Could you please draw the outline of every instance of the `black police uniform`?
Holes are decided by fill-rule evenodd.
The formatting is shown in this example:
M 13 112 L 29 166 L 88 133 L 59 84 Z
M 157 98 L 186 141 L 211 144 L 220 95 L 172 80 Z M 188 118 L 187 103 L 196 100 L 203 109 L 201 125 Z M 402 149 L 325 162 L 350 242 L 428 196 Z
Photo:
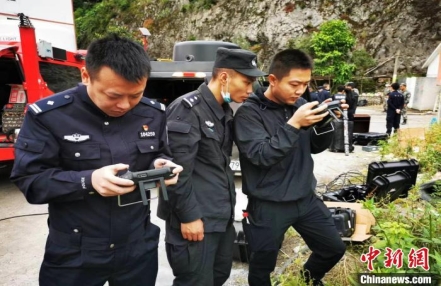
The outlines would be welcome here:
M 158 216 L 166 220 L 166 249 L 169 262 L 176 277 L 173 285 L 186 285 L 197 286 L 222 285 L 228 278 L 231 271 L 235 231 L 232 223 L 235 201 L 234 176 L 229 166 L 232 149 L 232 125 L 233 113 L 228 103 L 219 105 L 214 96 L 205 83 L 195 91 L 180 97 L 171 103 L 167 109 L 168 127 L 170 146 L 175 162 L 183 166 L 184 170 L 180 174 L 179 180 L 177 184 L 168 188 L 169 194 L 169 202 L 160 200 L 158 211 Z M 194 221 L 202 218 L 204 225 L 204 240 L 196 242 L 191 242 L 183 238 L 180 229 L 180 224 Z
M 292 225 L 313 252 L 304 267 L 309 270 L 313 278 L 319 280 L 338 262 L 345 252 L 345 246 L 338 233 L 330 213 L 326 206 L 314 193 L 317 182 L 313 174 L 313 160 L 310 153 L 319 153 L 329 147 L 334 132 L 323 133 L 329 130 L 329 126 L 317 131 L 318 136 L 312 128 L 297 129 L 286 123 L 301 105 L 307 102 L 300 97 L 294 106 L 280 105 L 267 99 L 262 93 L 250 97 L 237 111 L 234 120 L 234 137 L 239 150 L 243 185 L 243 192 L 248 196 L 249 202 L 247 208 L 249 214 L 248 221 L 244 228 L 252 252 L 249 267 L 249 285 L 271 285 L 270 274 L 275 268 L 279 247 L 287 230 Z
M 330 91 L 326 90 L 327 89 L 323 89 L 319 92 L 318 92 L 317 96 L 319 103 L 321 103 L 327 99 L 332 97 L 331 96 Z
M 137 204 L 125 207 L 119 207 L 117 197 L 103 197 L 95 191 L 91 183 L 91 175 L 93 171 L 104 166 L 120 163 L 128 164 L 133 172 L 153 168 L 153 161 L 157 158 L 169 158 L 170 153 L 167 143 L 165 106 L 144 97 L 140 103 L 125 115 L 117 118 L 107 116 L 92 102 L 87 93 L 86 86 L 80 86 L 41 100 L 29 106 L 27 113 L 16 144 L 15 161 L 11 178 L 31 204 L 49 204 L 49 231 L 44 258 L 40 272 L 40 285 L 102 285 L 107 281 L 112 285 L 155 285 L 158 267 L 157 249 L 159 237 L 159 228 L 150 222 L 150 209 L 141 204 Z M 125 201 L 141 200 L 139 190 L 126 195 Z
M 346 102 L 349 106 L 347 111 L 348 115 L 348 120 L 350 121 L 354 121 L 354 114 L 355 114 L 358 102 L 358 94 L 354 91 L 351 89 L 347 88 L 345 89 L 346 97 Z
M 388 107 L 387 110 L 386 125 L 386 129 L 387 129 L 386 133 L 390 135 L 392 131 L 392 126 L 395 130 L 395 132 L 399 129 L 400 125 L 401 114 L 397 114 L 396 111 L 398 109 L 403 109 L 405 101 L 404 98 L 403 94 L 395 90 L 388 94 L 388 99 L 387 103 Z

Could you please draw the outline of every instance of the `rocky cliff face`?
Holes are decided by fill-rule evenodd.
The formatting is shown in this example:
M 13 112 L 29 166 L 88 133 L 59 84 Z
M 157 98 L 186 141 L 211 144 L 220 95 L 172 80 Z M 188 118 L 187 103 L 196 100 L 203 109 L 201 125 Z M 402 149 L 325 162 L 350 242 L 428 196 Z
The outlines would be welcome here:
M 354 0 L 301 0 L 297 1 L 267 0 L 262 1 L 252 0 L 179 0 L 175 1 L 165 0 L 158 1 L 138 0 L 139 13 L 132 15 L 133 27 L 145 26 L 151 31 L 150 44 L 150 54 L 156 57 L 171 57 L 174 42 L 199 39 L 232 41 L 257 51 L 260 62 L 267 66 L 272 56 L 280 50 L 286 48 L 288 41 L 316 31 L 322 22 L 333 19 L 343 19 L 349 23 L 357 39 L 357 48 L 364 48 L 380 63 L 392 57 L 400 50 L 399 75 L 424 74 L 425 70 L 421 68 L 424 62 L 441 40 L 441 0 L 388 0 L 376 1 Z M 392 74 L 394 61 L 392 59 L 370 75 Z M 201 5 L 209 2 L 215 2 L 211 7 L 207 4 L 205 8 Z

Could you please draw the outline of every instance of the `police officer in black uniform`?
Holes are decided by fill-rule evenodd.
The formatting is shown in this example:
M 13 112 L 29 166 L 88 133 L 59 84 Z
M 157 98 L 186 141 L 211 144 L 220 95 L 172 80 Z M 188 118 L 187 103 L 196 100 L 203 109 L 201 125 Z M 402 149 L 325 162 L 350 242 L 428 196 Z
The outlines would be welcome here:
M 322 152 L 330 146 L 334 133 L 330 126 L 312 127 L 328 115 L 328 111 L 320 114 L 326 107 L 313 108 L 318 102 L 307 102 L 302 97 L 311 79 L 312 61 L 307 55 L 298 50 L 285 50 L 275 55 L 269 70 L 269 87 L 265 92 L 253 95 L 238 109 L 234 121 L 234 129 L 235 141 L 239 150 L 243 186 L 242 190 L 248 196 L 247 217 L 244 221 L 244 229 L 251 252 L 248 281 L 251 286 L 271 286 L 270 274 L 275 268 L 279 247 L 287 230 L 291 225 L 302 237 L 313 252 L 304 266 L 303 275 L 306 282 L 315 285 L 323 285 L 321 279 L 340 259 L 345 251 L 345 246 L 340 237 L 330 213 L 326 206 L 314 193 L 317 182 L 313 173 L 313 160 L 310 154 Z M 342 108 L 347 108 L 348 104 L 341 104 Z
M 390 136 L 392 132 L 392 126 L 394 129 L 395 134 L 400 127 L 401 111 L 404 107 L 405 101 L 404 95 L 398 91 L 400 86 L 398 83 L 394 83 L 391 85 L 392 91 L 388 95 L 387 107 L 386 128 L 386 133 Z
M 257 67 L 256 57 L 254 53 L 239 49 L 218 48 L 211 80 L 207 84 L 203 83 L 197 90 L 180 97 L 170 104 L 167 110 L 168 127 L 170 146 L 175 162 L 185 167 L 177 184 L 168 189 L 170 198 L 169 203 L 161 200 L 158 209 L 158 216 L 166 220 L 166 252 L 175 277 L 173 285 L 205 286 L 222 285 L 228 278 L 231 270 L 235 232 L 232 222 L 234 217 L 235 193 L 233 173 L 229 166 L 232 149 L 232 126 L 233 112 L 228 102 L 244 102 L 252 92 L 252 85 L 257 77 L 264 75 Z
M 358 101 L 359 95 L 355 89 L 355 83 L 353 82 L 347 82 L 345 86 L 345 92 L 346 94 L 348 99 L 347 103 L 349 103 L 348 116 L 348 120 L 350 121 L 354 121 L 354 119 L 356 111 L 358 105 Z
M 86 58 L 86 67 L 82 69 L 82 85 L 43 99 L 29 106 L 26 117 L 16 144 L 16 158 L 11 177 L 31 204 L 49 204 L 49 233 L 39 279 L 41 285 L 104 285 L 107 280 L 110 285 L 155 285 L 158 267 L 157 249 L 160 229 L 150 222 L 150 209 L 139 203 L 124 207 L 119 207 L 118 196 L 121 196 L 121 202 L 136 202 L 142 199 L 132 180 L 121 179 L 116 175 L 127 170 L 138 171 L 167 166 L 176 166 L 174 172 L 179 173 L 183 168 L 169 161 L 170 153 L 167 141 L 165 107 L 161 104 L 142 97 L 151 68 L 147 55 L 140 44 L 114 35 L 93 42 L 89 47 Z M 166 181 L 166 184 L 175 184 L 177 177 Z

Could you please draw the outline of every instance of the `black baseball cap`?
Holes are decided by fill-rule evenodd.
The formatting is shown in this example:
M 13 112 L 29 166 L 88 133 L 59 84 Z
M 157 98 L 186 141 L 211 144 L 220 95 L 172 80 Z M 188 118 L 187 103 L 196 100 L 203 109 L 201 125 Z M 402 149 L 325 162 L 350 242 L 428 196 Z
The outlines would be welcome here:
M 257 56 L 252 52 L 246 50 L 240 49 L 229 49 L 221 47 L 217 49 L 216 58 L 214 65 L 214 68 L 219 68 L 232 69 L 238 72 L 247 76 L 254 77 L 258 77 L 268 75 L 257 68 Z

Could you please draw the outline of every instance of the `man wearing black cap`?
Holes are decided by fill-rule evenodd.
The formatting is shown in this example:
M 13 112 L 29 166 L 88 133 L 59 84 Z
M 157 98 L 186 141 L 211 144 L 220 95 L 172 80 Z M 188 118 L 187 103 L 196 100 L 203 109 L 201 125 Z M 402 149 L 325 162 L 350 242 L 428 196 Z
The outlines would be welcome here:
M 257 68 L 257 59 L 254 53 L 239 49 L 218 48 L 211 80 L 207 84 L 203 83 L 197 90 L 180 97 L 170 104 L 167 110 L 169 142 L 175 163 L 183 165 L 184 169 L 177 184 L 172 188 L 168 188 L 169 202 L 161 201 L 158 208 L 158 216 L 166 221 L 166 249 L 169 262 L 175 276 L 174 285 L 199 285 L 203 286 L 222 285 L 228 278 L 231 270 L 235 233 L 233 225 L 235 198 L 234 176 L 229 166 L 232 149 L 232 125 L 233 113 L 228 103 L 232 101 L 242 103 L 252 92 L 252 85 L 256 78 L 265 74 Z

